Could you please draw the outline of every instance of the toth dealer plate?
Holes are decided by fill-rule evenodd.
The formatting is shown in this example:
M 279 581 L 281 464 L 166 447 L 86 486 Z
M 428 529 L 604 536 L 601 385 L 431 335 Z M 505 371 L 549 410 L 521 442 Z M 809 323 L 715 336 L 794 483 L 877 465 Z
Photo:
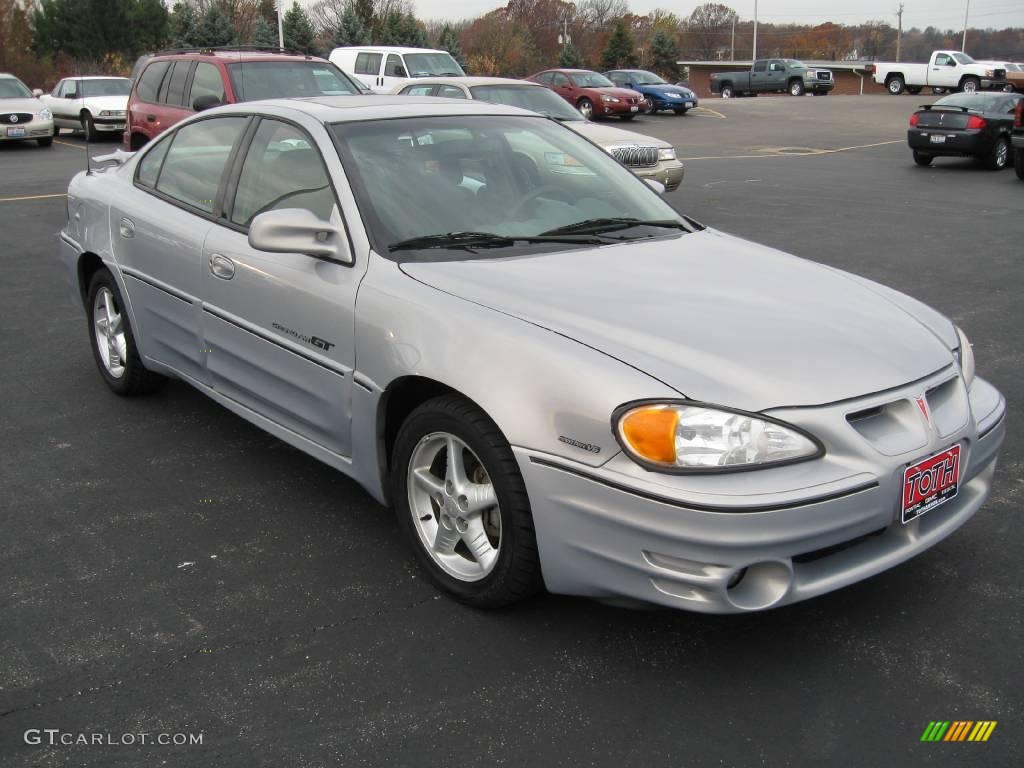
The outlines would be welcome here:
M 901 522 L 906 524 L 955 497 L 958 491 L 960 468 L 961 446 L 958 444 L 908 467 L 904 472 L 902 485 Z

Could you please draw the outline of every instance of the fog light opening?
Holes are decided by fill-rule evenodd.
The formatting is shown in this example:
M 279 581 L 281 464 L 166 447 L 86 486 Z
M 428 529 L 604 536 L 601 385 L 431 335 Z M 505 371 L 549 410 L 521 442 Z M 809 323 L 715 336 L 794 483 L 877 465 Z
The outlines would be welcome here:
M 744 610 L 758 610 L 768 608 L 780 601 L 790 589 L 793 576 L 791 563 L 783 561 L 764 561 L 737 570 L 730 577 L 727 583 L 726 596 L 733 605 Z

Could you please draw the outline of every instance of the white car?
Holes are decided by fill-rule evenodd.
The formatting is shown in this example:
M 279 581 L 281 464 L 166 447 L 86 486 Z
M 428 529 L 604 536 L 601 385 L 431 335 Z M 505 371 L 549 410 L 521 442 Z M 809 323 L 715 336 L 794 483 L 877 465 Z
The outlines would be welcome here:
M 132 83 L 128 77 L 87 77 L 67 78 L 60 81 L 49 95 L 39 97 L 53 115 L 54 122 L 57 132 L 62 128 L 82 131 L 87 141 L 95 141 L 101 133 L 121 133 L 125 129 L 128 99 Z
M 372 92 L 390 94 L 400 86 L 416 78 L 464 76 L 464 71 L 450 53 L 444 50 L 390 46 L 335 47 L 328 59 L 346 74 L 365 84 Z
M 39 101 L 36 95 L 18 78 L 8 73 L 0 73 L 0 142 L 32 140 L 36 140 L 41 147 L 52 146 L 54 127 L 50 112 Z

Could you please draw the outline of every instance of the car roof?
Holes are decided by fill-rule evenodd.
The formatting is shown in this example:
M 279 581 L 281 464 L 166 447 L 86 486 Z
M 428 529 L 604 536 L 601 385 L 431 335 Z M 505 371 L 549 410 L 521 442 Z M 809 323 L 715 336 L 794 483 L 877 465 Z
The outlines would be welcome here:
M 153 61 L 172 60 L 183 58 L 202 60 L 217 59 L 228 63 L 235 62 L 247 63 L 265 61 L 302 61 L 306 60 L 324 62 L 328 60 L 315 56 L 299 53 L 284 53 L 272 51 L 216 50 L 173 51 L 157 53 L 153 55 L 147 60 L 147 64 Z
M 348 96 L 327 96 L 243 102 L 215 108 L 218 113 L 247 113 L 267 108 L 289 110 L 302 112 L 325 124 L 333 123 L 406 118 L 463 115 L 497 115 L 538 117 L 533 111 L 475 100 L 429 97 L 377 95 L 369 96 L 352 95 Z M 215 110 L 208 110 L 205 114 L 210 114 Z
M 66 80 L 89 80 L 112 79 L 130 80 L 130 78 L 125 76 L 111 75 L 101 75 L 97 76 L 68 76 L 61 79 Z
M 401 87 L 405 88 L 411 85 L 427 84 L 464 86 L 469 88 L 482 85 L 514 85 L 535 88 L 544 88 L 542 85 L 529 81 L 511 78 L 476 76 L 468 76 L 466 77 L 430 77 L 416 78 L 410 83 L 403 83 Z
M 386 45 L 364 45 L 360 46 L 343 46 L 332 49 L 332 53 L 339 51 L 356 51 L 379 52 L 377 51 L 400 53 L 448 53 L 447 51 L 440 49 L 409 47 Z

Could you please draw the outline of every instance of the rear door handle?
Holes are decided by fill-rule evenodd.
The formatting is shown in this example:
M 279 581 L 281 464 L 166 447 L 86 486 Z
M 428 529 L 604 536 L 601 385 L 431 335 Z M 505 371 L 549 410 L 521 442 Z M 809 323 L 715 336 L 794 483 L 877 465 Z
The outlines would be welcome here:
M 130 239 L 134 237 L 135 233 L 135 225 L 129 218 L 121 218 L 119 224 L 119 232 L 121 237 L 125 239 Z M 76 218 L 78 218 L 78 214 L 76 214 Z
M 232 279 L 235 273 L 235 265 L 230 259 L 219 254 L 212 254 L 209 261 L 210 272 L 216 277 L 226 280 Z

